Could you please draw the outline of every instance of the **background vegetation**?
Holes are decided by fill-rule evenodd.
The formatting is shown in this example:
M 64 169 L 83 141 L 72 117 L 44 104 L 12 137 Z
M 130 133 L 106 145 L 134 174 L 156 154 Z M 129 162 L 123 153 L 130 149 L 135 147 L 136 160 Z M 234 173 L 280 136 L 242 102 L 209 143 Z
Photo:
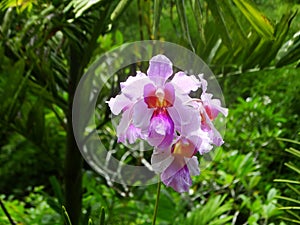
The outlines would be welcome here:
M 250 224 L 299 224 L 300 191 L 299 187 L 300 161 L 299 143 L 300 81 L 299 75 L 300 59 L 300 18 L 296 10 L 300 8 L 299 0 L 182 0 L 156 1 L 64 0 L 3 0 L 0 4 L 0 158 L 0 224 L 67 224 L 64 205 L 73 224 L 99 224 L 101 208 L 105 211 L 105 224 L 150 224 L 155 200 L 156 186 L 138 187 L 126 187 L 115 184 L 93 172 L 83 161 L 73 138 L 71 119 L 71 106 L 76 85 L 87 67 L 103 53 L 124 43 L 140 40 L 157 39 L 173 42 L 191 49 L 205 61 L 216 75 L 224 93 L 226 105 L 230 110 L 225 137 L 225 145 L 217 150 L 217 157 L 199 177 L 195 177 L 190 193 L 179 194 L 163 186 L 156 224 Z M 99 124 L 98 131 L 108 149 L 114 150 L 116 157 L 121 158 L 127 150 L 123 145 L 116 145 L 116 138 L 110 123 L 109 110 L 104 102 L 118 92 L 118 85 L 111 80 L 105 87 L 99 99 L 97 118 Z M 130 69 L 114 76 L 119 82 L 131 74 Z M 127 159 L 132 165 L 138 161 L 135 155 L 130 154 Z

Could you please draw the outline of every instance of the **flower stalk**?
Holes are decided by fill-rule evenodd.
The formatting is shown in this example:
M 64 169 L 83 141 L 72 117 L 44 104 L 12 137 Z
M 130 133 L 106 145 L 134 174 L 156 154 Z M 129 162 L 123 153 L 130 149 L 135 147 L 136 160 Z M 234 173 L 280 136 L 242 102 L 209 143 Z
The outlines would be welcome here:
M 155 225 L 156 221 L 157 214 L 159 202 L 160 194 L 161 187 L 161 183 L 160 176 L 158 176 L 157 190 L 156 199 L 154 210 L 152 222 L 152 225 Z

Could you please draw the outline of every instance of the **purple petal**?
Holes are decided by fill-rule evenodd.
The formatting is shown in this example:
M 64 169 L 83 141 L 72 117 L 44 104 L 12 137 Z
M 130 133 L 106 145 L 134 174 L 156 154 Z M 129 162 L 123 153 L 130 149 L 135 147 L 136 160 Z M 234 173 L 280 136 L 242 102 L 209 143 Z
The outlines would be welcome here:
M 173 72 L 172 67 L 172 63 L 166 56 L 162 55 L 158 55 L 151 58 L 153 59 L 150 60 L 149 67 L 147 73 L 149 77 L 152 81 L 159 86 L 163 86 L 163 85 L 167 79 L 171 76 Z
M 154 112 L 150 122 L 148 137 L 148 141 L 150 145 L 160 148 L 164 148 L 168 147 L 172 143 L 174 136 L 174 124 L 172 120 L 168 114 L 166 110 L 163 110 L 159 109 Z
M 182 162 L 177 162 L 179 161 L 175 158 L 174 160 L 168 168 L 161 174 L 161 178 L 163 182 L 166 186 L 172 187 L 175 191 L 180 192 L 187 192 L 192 184 L 192 181 L 190 175 L 189 170 L 186 164 L 182 164 Z M 183 160 L 182 158 L 181 161 Z
M 173 84 L 184 94 L 188 94 L 192 91 L 196 91 L 201 85 L 201 83 L 194 75 L 188 76 L 183 72 L 181 71 L 174 75 L 174 77 L 171 82 Z

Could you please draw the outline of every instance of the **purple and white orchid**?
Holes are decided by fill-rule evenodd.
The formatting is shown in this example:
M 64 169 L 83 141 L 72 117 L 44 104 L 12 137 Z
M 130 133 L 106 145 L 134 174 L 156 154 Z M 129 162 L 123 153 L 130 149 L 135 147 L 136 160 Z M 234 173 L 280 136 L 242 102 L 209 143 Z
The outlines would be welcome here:
M 173 75 L 172 63 L 165 55 L 156 55 L 151 59 L 147 74 L 138 71 L 136 76 L 130 76 L 126 81 L 121 83 L 121 93 L 107 102 L 113 114 L 118 115 L 123 114 L 117 129 L 118 142 L 133 144 L 139 138 L 148 142 L 154 149 L 151 161 L 152 167 L 155 172 L 161 174 L 161 179 L 164 184 L 171 187 L 178 192 L 186 192 L 192 184 L 191 176 L 200 174 L 200 172 L 196 155 L 207 153 L 213 148 L 213 144 L 219 146 L 223 144 L 223 140 L 220 134 L 214 126 L 212 122 L 220 113 L 227 117 L 228 109 L 222 107 L 219 99 L 212 99 L 213 95 L 207 92 L 207 82 L 202 75 L 196 76 L 193 75 L 189 76 L 182 71 L 175 73 L 172 79 L 168 79 Z M 189 95 L 191 91 L 196 91 L 200 88 L 202 89 L 202 93 L 199 99 L 191 98 Z

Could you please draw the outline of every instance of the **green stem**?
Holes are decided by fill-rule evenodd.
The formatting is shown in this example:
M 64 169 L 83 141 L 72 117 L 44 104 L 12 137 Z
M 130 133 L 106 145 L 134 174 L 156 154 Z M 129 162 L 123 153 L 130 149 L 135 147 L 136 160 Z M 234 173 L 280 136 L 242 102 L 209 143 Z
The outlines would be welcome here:
M 155 225 L 156 219 L 158 208 L 160 194 L 161 184 L 160 176 L 158 176 L 158 180 L 157 189 L 156 201 L 153 215 L 152 224 L 153 225 Z

